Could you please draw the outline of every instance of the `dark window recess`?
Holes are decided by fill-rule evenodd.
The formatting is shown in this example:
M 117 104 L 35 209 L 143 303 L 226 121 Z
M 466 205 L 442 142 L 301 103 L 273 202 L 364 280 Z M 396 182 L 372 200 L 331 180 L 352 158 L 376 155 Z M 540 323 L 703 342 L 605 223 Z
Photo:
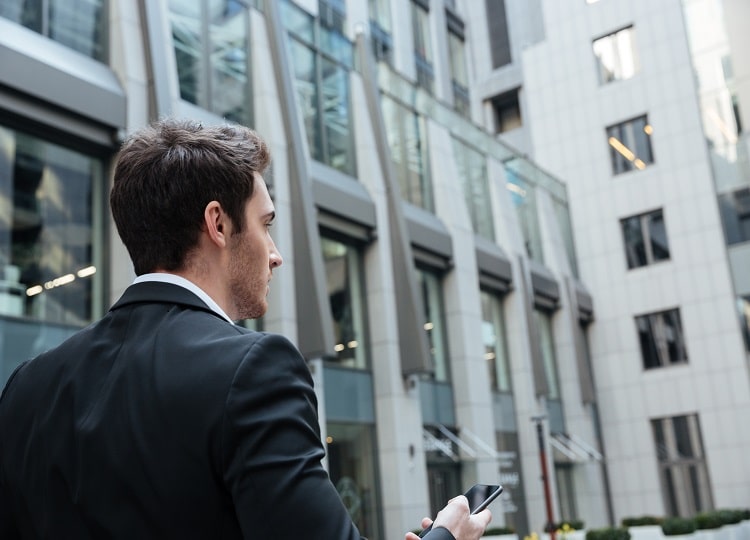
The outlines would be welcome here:
M 495 127 L 494 129 L 495 133 L 503 133 L 518 128 L 522 126 L 522 120 L 519 99 L 519 89 L 503 93 L 490 99 L 492 107 Z
M 662 209 L 640 215 L 628 217 L 621 220 L 626 257 L 629 269 L 644 266 L 670 258 L 669 244 Z
M 750 241 L 750 188 L 744 188 L 732 192 L 719 195 L 719 205 L 726 242 L 729 245 Z
M 486 10 L 490 42 L 492 62 L 493 70 L 511 63 L 511 52 L 506 13 L 505 4 L 504 0 L 486 0 Z
M 635 320 L 638 332 L 644 369 L 650 369 L 664 367 L 675 364 L 687 363 L 688 357 L 678 308 L 666 311 L 637 316 Z

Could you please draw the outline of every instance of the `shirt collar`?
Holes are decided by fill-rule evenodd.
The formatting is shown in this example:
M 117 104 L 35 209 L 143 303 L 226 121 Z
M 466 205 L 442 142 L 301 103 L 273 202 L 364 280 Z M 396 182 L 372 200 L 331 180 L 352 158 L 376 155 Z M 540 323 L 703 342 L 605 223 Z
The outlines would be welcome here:
M 208 294 L 195 284 L 184 277 L 175 274 L 159 272 L 156 273 L 149 273 L 141 275 L 135 278 L 133 284 L 151 281 L 158 282 L 168 283 L 180 286 L 190 291 L 197 296 L 213 311 L 234 325 L 234 322 L 224 311 Z

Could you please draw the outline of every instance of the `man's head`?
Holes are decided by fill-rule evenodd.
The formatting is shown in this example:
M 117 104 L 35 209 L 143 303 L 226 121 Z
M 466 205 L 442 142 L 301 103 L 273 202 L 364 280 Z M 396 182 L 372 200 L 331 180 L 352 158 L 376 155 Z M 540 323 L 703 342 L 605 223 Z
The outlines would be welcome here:
M 256 174 L 260 177 L 271 159 L 266 144 L 253 130 L 239 126 L 205 127 L 195 122 L 166 119 L 155 123 L 131 135 L 123 145 L 117 160 L 110 200 L 111 209 L 118 232 L 130 255 L 137 275 L 159 270 L 175 271 L 184 269 L 187 257 L 197 246 L 199 235 L 204 226 L 204 212 L 209 201 L 217 201 L 234 225 L 234 232 L 239 234 L 244 229 L 245 205 L 254 194 Z
M 131 256 L 137 275 L 161 271 L 182 275 L 202 288 L 234 319 L 262 317 L 268 307 L 266 297 L 273 269 L 281 265 L 282 260 L 269 231 L 275 216 L 275 209 L 261 174 L 269 163 L 269 153 L 265 144 L 254 131 L 238 126 L 205 127 L 192 122 L 162 120 L 132 135 L 124 144 L 118 157 L 110 199 L 111 208 L 118 231 Z

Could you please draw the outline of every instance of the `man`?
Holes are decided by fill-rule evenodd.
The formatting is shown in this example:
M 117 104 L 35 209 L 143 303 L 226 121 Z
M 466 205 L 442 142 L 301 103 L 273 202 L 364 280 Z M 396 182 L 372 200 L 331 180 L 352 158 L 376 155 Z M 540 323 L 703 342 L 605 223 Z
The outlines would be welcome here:
M 250 331 L 231 321 L 262 316 L 266 312 L 269 281 L 282 260 L 269 232 L 276 212 L 261 175 L 270 161 L 266 145 L 252 130 L 236 126 L 206 127 L 194 123 L 163 120 L 132 135 L 119 153 L 110 200 L 114 220 L 138 277 L 104 318 L 78 333 L 58 347 L 20 366 L 11 376 L 0 400 L 0 538 L 235 539 L 351 539 L 360 537 L 320 462 L 323 455 L 311 376 L 299 351 L 285 337 Z M 489 521 L 489 511 L 470 517 L 465 497 L 457 497 L 438 515 L 427 538 L 477 539 Z

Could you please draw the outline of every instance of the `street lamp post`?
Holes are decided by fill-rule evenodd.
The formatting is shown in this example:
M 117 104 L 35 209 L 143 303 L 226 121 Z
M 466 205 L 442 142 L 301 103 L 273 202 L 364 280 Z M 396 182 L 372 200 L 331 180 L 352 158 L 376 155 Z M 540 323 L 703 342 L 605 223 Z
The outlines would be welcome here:
M 555 535 L 553 513 L 549 479 L 547 466 L 546 449 L 542 423 L 546 416 L 541 415 L 532 417 L 536 425 L 539 450 L 541 466 L 544 495 L 546 511 L 547 523 L 544 529 L 550 534 L 550 540 L 555 540 Z

